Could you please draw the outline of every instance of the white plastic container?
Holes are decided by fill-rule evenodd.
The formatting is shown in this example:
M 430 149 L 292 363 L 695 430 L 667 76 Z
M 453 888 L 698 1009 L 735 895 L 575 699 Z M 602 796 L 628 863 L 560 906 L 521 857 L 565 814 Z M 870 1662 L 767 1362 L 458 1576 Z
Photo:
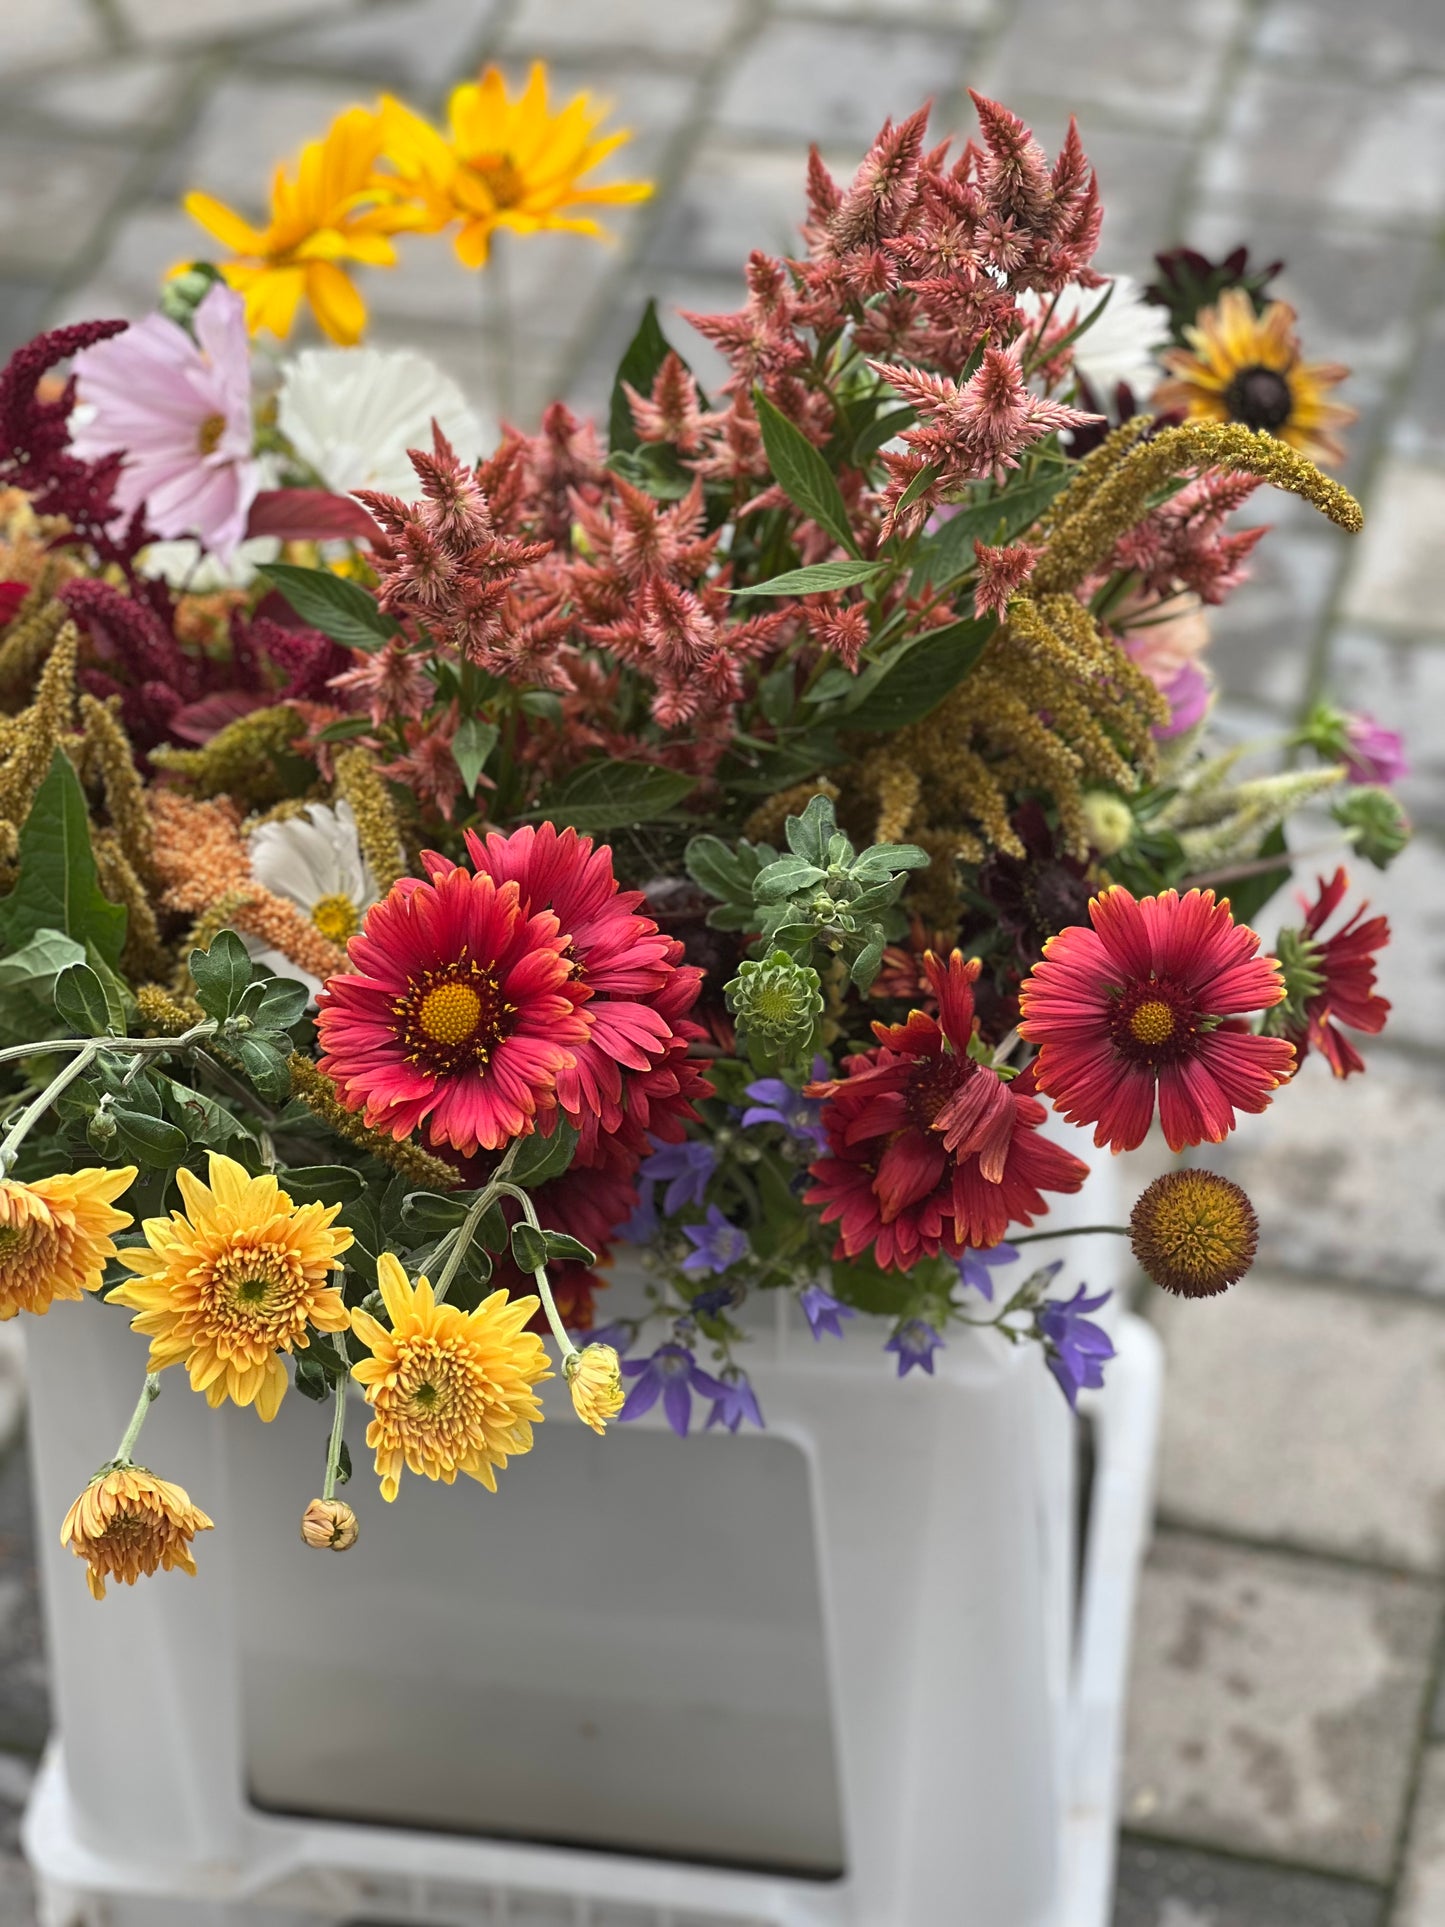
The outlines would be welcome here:
M 536 1448 L 502 1474 L 498 1495 L 407 1478 L 393 1507 L 380 1503 L 353 1417 L 360 1546 L 339 1558 L 303 1547 L 297 1522 L 320 1480 L 325 1412 L 291 1394 L 271 1427 L 229 1407 L 213 1415 L 175 1373 L 146 1424 L 145 1462 L 183 1483 L 218 1524 L 197 1543 L 198 1578 L 161 1575 L 95 1603 L 57 1535 L 60 1518 L 133 1404 L 145 1351 L 112 1308 L 68 1305 L 29 1325 L 33 1452 L 57 1728 L 24 1831 L 51 1927 L 409 1927 L 412 1922 L 543 1927 L 1105 1927 L 1110 1896 L 1121 1710 L 1135 1576 L 1147 1525 L 1159 1382 L 1158 1345 L 1138 1320 L 1121 1320 L 1107 1390 L 1093 1401 L 1097 1452 L 1086 1545 L 1077 1557 L 1077 1430 L 1035 1351 L 956 1331 L 929 1377 L 895 1378 L 875 1321 L 855 1319 L 845 1341 L 815 1342 L 780 1298 L 777 1321 L 746 1358 L 769 1430 L 674 1439 L 655 1416 L 598 1439 L 576 1423 L 556 1382 Z M 1107 1169 L 1061 1208 L 1075 1224 L 1107 1217 L 1114 1199 Z M 1062 1276 L 1110 1284 L 1113 1242 L 1089 1239 Z

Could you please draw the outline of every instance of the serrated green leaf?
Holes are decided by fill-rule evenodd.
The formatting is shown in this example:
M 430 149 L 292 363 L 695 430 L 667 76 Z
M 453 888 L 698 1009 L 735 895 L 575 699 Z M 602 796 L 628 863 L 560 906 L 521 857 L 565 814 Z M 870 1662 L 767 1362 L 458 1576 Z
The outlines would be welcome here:
M 453 757 L 462 776 L 464 788 L 469 797 L 473 794 L 482 771 L 499 737 L 499 731 L 496 725 L 477 716 L 467 716 L 459 724 L 452 741 Z
M 839 485 L 823 454 L 760 390 L 755 390 L 755 403 L 771 473 L 791 501 L 856 557 L 858 552 Z
M 100 891 L 91 844 L 86 799 L 70 759 L 57 747 L 20 832 L 18 856 L 19 877 L 14 888 L 0 903 L 0 952 L 13 955 L 41 930 L 55 931 L 94 948 L 107 964 L 117 967 L 129 917 L 125 907 L 111 903 Z
M 800 595 L 831 592 L 860 585 L 883 573 L 888 564 L 880 562 L 854 561 L 831 561 L 785 572 L 763 583 L 731 590 L 733 596 Z
M 232 930 L 221 930 L 206 950 L 192 950 L 187 964 L 196 987 L 197 1000 L 208 1017 L 222 1023 L 238 1011 L 251 981 L 252 961 L 244 943 Z
M 176 1125 L 120 1103 L 113 1103 L 107 1113 L 116 1130 L 118 1151 L 140 1163 L 158 1167 L 173 1166 L 185 1157 L 189 1145 L 185 1133 Z
M 885 675 L 857 705 L 849 708 L 838 719 L 847 730 L 894 731 L 929 714 L 974 667 L 997 627 L 993 617 L 963 619 L 923 635 L 898 650 L 890 661 Z
M 259 566 L 257 572 L 279 592 L 305 623 L 346 647 L 374 652 L 400 630 L 396 621 L 379 608 L 373 595 L 358 583 L 327 571 L 278 562 Z
M 562 827 L 572 827 L 586 833 L 634 826 L 664 816 L 695 788 L 697 778 L 658 765 L 598 760 L 582 766 L 547 803 L 531 814 Z
M 548 1251 L 544 1233 L 522 1220 L 512 1227 L 510 1238 L 510 1247 L 513 1260 L 524 1273 L 532 1273 L 547 1263 Z

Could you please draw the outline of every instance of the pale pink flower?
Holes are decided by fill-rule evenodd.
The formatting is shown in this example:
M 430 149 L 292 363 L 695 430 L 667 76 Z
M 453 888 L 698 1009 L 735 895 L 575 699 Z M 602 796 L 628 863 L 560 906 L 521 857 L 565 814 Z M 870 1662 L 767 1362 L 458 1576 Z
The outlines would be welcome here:
M 260 487 L 260 471 L 253 454 L 250 353 L 243 300 L 224 284 L 214 285 L 194 313 L 195 340 L 183 327 L 159 314 L 152 314 L 123 333 L 80 352 L 74 364 L 80 410 L 72 428 L 71 452 L 88 461 L 119 450 L 125 455 L 114 499 L 125 520 L 141 509 L 150 528 L 164 540 L 193 536 L 222 562 L 228 562 L 244 536 L 250 506 Z

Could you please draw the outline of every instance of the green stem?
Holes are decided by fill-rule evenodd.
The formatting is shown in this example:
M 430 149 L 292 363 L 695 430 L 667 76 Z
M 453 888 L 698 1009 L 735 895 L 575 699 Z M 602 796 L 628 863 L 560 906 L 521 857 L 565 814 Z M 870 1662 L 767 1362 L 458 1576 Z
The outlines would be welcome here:
M 443 1302 L 487 1211 L 500 1194 L 513 1189 L 505 1181 L 523 1141 L 520 1137 L 514 1141 L 490 1180 L 474 1201 L 463 1220 L 452 1235 L 455 1239 L 443 1269 L 434 1287 L 434 1301 L 439 1304 Z M 525 1198 L 525 1194 L 516 1191 L 517 1196 Z
M 1068 1226 L 1029 1232 L 1012 1237 L 1006 1241 L 1011 1245 L 1016 1246 L 1041 1240 L 1099 1234 L 1130 1236 L 1130 1226 L 1102 1225 Z
M 334 1497 L 343 1442 L 349 1372 L 338 1381 L 335 1393 L 335 1405 L 329 1442 L 322 1496 L 324 1502 L 330 1502 Z M 336 1347 L 344 1365 L 349 1364 L 344 1334 L 339 1332 L 333 1335 Z
M 82 1049 L 74 1059 L 60 1071 L 21 1114 L 0 1145 L 0 1176 L 15 1163 L 21 1143 L 34 1125 L 44 1114 L 58 1095 L 83 1074 L 99 1053 L 100 1046 L 92 1041 Z
M 108 1038 L 83 1040 L 59 1040 L 38 1045 L 14 1047 L 0 1054 L 0 1061 L 14 1056 L 32 1054 L 35 1049 L 76 1048 L 78 1055 L 55 1076 L 21 1115 L 0 1145 L 0 1176 L 14 1164 L 21 1143 L 59 1094 L 81 1075 L 102 1052 L 133 1055 L 138 1063 L 142 1056 L 186 1049 L 201 1038 L 214 1034 L 218 1027 L 214 1020 L 206 1019 L 176 1037 L 150 1038 Z
M 147 1373 L 140 1397 L 116 1453 L 113 1463 L 115 1468 L 128 1467 L 133 1463 L 133 1452 L 151 1404 L 159 1394 L 161 1388 L 159 1374 Z
M 545 1314 L 561 1354 L 564 1373 L 571 1357 L 580 1355 L 558 1313 L 547 1276 L 546 1267 L 542 1265 L 535 1268 L 533 1275 Z M 540 1233 L 541 1227 L 530 1197 L 518 1187 L 508 1183 L 497 1183 L 498 1193 L 515 1198 L 525 1220 L 532 1229 Z

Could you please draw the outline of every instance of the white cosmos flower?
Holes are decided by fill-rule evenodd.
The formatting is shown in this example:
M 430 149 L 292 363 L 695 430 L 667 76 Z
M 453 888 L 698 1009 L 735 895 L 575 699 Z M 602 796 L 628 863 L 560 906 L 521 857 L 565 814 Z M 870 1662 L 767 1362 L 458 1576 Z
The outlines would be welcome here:
M 324 937 L 342 947 L 360 929 L 365 912 L 381 895 L 360 846 L 356 820 L 350 804 L 342 798 L 333 806 L 316 803 L 307 806 L 304 814 L 263 824 L 250 834 L 248 848 L 253 878 L 265 888 L 296 905 Z M 304 982 L 315 996 L 321 981 L 279 952 L 247 936 L 247 949 L 272 972 Z
M 306 349 L 285 365 L 278 400 L 277 424 L 296 452 L 335 494 L 368 487 L 410 499 L 417 493 L 416 477 L 406 454 L 409 447 L 431 448 L 433 418 L 463 460 L 472 461 L 484 452 L 485 431 L 457 384 L 425 356 L 408 349 L 370 348 Z
M 225 565 L 213 554 L 203 551 L 197 540 L 186 538 L 153 542 L 140 552 L 138 563 L 141 574 L 152 579 L 163 579 L 174 589 L 205 595 L 227 589 L 248 587 L 255 579 L 257 566 L 275 561 L 280 556 L 281 544 L 275 537 L 254 537 L 241 542 Z
M 1103 401 L 1110 401 L 1118 383 L 1127 383 L 1138 401 L 1146 400 L 1162 377 L 1156 355 L 1168 344 L 1167 320 L 1162 310 L 1146 300 L 1140 283 L 1131 276 L 1121 274 L 1110 277 L 1112 293 L 1099 318 L 1071 345 L 1075 367 Z M 1035 321 L 1053 308 L 1054 327 L 1073 327 L 1096 308 L 1106 292 L 1103 288 L 1084 289 L 1072 284 L 1064 288 L 1053 307 L 1053 297 L 1030 291 L 1019 297 L 1019 307 Z

